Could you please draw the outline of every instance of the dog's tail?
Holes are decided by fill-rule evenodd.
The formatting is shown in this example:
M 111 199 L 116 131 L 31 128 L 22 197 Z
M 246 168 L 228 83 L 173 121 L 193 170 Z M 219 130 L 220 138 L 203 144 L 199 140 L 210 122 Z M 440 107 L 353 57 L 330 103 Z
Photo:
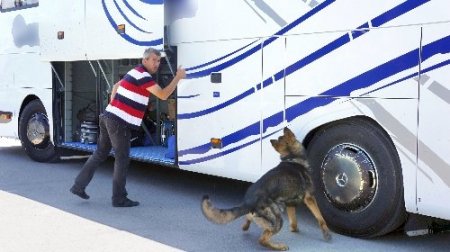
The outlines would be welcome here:
M 250 211 L 247 207 L 243 206 L 234 207 L 229 209 L 219 209 L 213 206 L 207 195 L 205 195 L 202 200 L 201 208 L 204 215 L 208 220 L 217 224 L 225 224 L 230 222 L 246 214 Z

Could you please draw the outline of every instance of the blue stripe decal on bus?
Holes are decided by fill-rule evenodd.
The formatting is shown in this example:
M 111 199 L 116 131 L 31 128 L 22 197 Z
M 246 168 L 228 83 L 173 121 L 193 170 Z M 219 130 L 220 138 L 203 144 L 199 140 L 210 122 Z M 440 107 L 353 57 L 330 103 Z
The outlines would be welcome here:
M 272 77 L 271 77 L 267 78 L 267 79 L 263 81 L 263 88 L 267 87 L 268 86 L 273 83 L 273 81 Z
M 163 40 L 164 39 L 160 38 L 154 40 L 144 41 L 140 41 L 133 38 L 127 34 L 123 33 L 119 33 L 120 36 L 129 42 L 136 45 L 141 46 L 154 46 L 161 45 L 163 44 Z M 117 24 L 112 17 L 108 10 L 106 6 L 105 0 L 102 0 L 102 6 L 105 14 L 113 29 L 116 30 L 118 26 L 117 25 Z M 116 4 L 115 0 L 114 3 Z
M 141 15 L 129 4 L 127 0 L 122 0 L 123 2 L 127 7 L 130 11 L 140 18 L 144 20 L 148 20 L 145 18 Z
M 361 95 L 363 97 L 380 90 L 394 85 L 404 81 L 411 78 L 416 77 L 417 77 L 419 73 L 416 72 L 416 73 L 411 74 L 404 77 L 400 79 L 382 86 L 380 87 L 365 93 Z M 447 60 L 442 62 L 427 68 L 421 70 L 421 74 L 427 73 L 428 72 L 442 67 L 450 64 L 450 60 Z
M 154 5 L 160 5 L 164 3 L 164 0 L 140 0 L 141 2 Z
M 179 120 L 192 118 L 199 117 L 203 115 L 208 114 L 221 109 L 228 106 L 229 105 L 239 101 L 252 94 L 255 92 L 255 87 L 254 89 L 253 87 L 241 94 L 225 102 L 215 106 L 208 109 L 197 112 L 191 113 L 178 114 L 177 117 Z
M 284 110 L 273 115 L 268 117 L 263 120 L 263 133 L 266 132 L 269 127 L 275 127 L 282 123 L 284 120 Z
M 309 55 L 292 64 L 285 69 L 281 70 L 274 75 L 277 78 L 285 77 L 302 68 L 333 51 L 350 42 L 351 41 L 349 36 L 346 32 L 345 34 Z M 379 20 L 375 23 L 380 24 L 383 19 L 383 24 L 389 21 L 388 17 L 393 19 L 410 11 L 418 6 L 431 0 L 421 0 L 419 1 L 413 1 L 414 3 L 410 1 L 405 2 L 382 14 L 371 20 Z M 238 95 L 239 99 L 234 98 L 221 104 L 217 105 L 213 107 L 195 112 L 177 114 L 179 119 L 190 119 L 212 113 L 243 99 L 247 96 L 253 94 L 247 92 Z M 271 77 L 263 81 L 263 88 L 273 83 Z M 368 31 L 359 33 L 355 38 L 357 38 L 371 31 L 367 30 Z M 364 28 L 369 24 L 365 23 L 357 28 L 358 29 Z M 260 88 L 260 84 L 256 84 L 258 91 Z
M 355 39 L 364 34 L 365 34 L 365 33 L 370 31 L 369 29 L 369 25 L 370 24 L 366 23 L 364 24 L 356 29 L 356 30 L 351 31 L 352 37 L 354 39 Z
M 144 33 L 151 34 L 151 32 L 146 31 L 139 27 L 135 24 L 128 18 L 120 7 L 117 3 L 117 1 L 115 0 L 113 0 L 113 2 L 119 12 L 124 19 L 133 27 L 139 31 Z
M 253 124 L 233 133 L 226 136 L 222 138 L 222 146 L 227 146 L 230 144 L 234 143 L 236 139 L 244 139 L 250 136 L 255 135 L 259 135 L 260 133 L 260 122 L 257 122 Z M 179 151 L 178 154 L 180 156 L 187 154 L 203 154 L 207 152 L 211 149 L 211 145 L 212 144 L 209 143 L 189 149 Z M 256 140 L 259 141 L 259 138 Z
M 190 71 L 207 66 L 208 65 L 215 63 L 232 55 L 238 52 L 243 50 L 244 49 L 257 42 L 258 41 L 254 41 L 250 43 L 241 48 L 238 49 L 228 54 L 221 57 L 205 63 L 203 64 L 191 67 L 185 69 L 186 71 Z
M 373 27 L 379 27 L 384 24 L 396 18 L 404 13 L 408 12 L 413 9 L 427 2 L 432 1 L 430 0 L 409 0 L 401 4 L 381 15 L 375 18 L 371 21 Z
M 256 142 L 259 142 L 260 139 L 259 138 L 255 140 L 253 140 L 240 146 L 235 147 L 225 151 L 208 156 L 200 158 L 194 159 L 187 161 L 179 161 L 179 165 L 190 165 L 207 161 L 223 156 L 224 156 L 231 153 L 248 146 Z M 209 148 L 207 149 L 210 149 L 210 145 L 208 145 Z
M 285 71 L 285 76 L 287 76 L 304 67 L 322 57 L 326 55 L 351 41 L 347 33 L 342 36 L 316 51 L 304 58 L 296 62 L 289 66 L 284 70 L 282 70 L 279 72 Z
M 198 78 L 206 76 L 214 72 L 218 72 L 235 64 L 239 62 L 265 47 L 274 41 L 279 38 L 278 36 L 282 35 L 300 24 L 315 14 L 319 12 L 337 0 L 328 0 L 319 5 L 308 12 L 279 31 L 274 34 L 275 37 L 271 37 L 262 42 L 262 46 L 260 43 L 247 51 L 236 57 L 218 65 L 201 71 L 191 73 L 187 73 L 186 77 L 187 79 Z M 188 68 L 185 70 L 191 70 L 199 68 L 216 62 L 231 55 L 256 42 L 256 40 L 250 44 L 227 55 L 215 60 L 211 61 L 211 63 L 207 63 L 197 66 Z
M 210 75 L 213 72 L 219 72 L 224 69 L 231 66 L 244 59 L 256 52 L 262 47 L 259 45 L 254 47 L 240 55 L 236 57 L 231 59 L 228 61 L 207 69 L 192 73 L 188 73 L 185 78 L 188 79 L 198 78 Z
M 326 96 L 349 96 L 353 91 L 368 87 L 384 79 L 403 71 L 418 66 L 419 52 L 419 47 L 401 56 L 370 70 L 356 77 L 338 85 L 324 92 L 319 95 Z M 312 97 L 291 107 L 286 110 L 286 120 L 289 122 L 302 115 L 318 107 L 326 105 L 332 102 L 335 98 L 331 97 L 327 98 L 319 97 Z M 430 57 L 439 54 L 449 53 L 450 49 L 450 36 L 448 36 L 443 38 L 422 47 L 422 60 L 425 61 Z
M 200 96 L 200 94 L 195 94 L 193 95 L 189 95 L 183 96 L 179 95 L 181 96 L 177 96 L 177 99 L 181 99 L 179 98 L 184 99 L 188 99 Z
M 341 95 L 349 94 L 356 90 L 370 86 L 380 81 L 396 74 L 400 72 L 418 66 L 419 50 L 418 48 L 409 52 L 390 61 L 372 69 L 329 90 L 320 95 L 329 95 L 330 91 L 336 92 Z M 287 108 L 286 113 L 286 121 L 289 122 L 302 115 L 307 113 L 316 108 L 327 105 L 338 99 L 337 97 L 324 96 L 319 97 L 313 97 Z M 424 62 L 431 57 L 438 54 L 446 54 L 450 52 L 450 35 L 422 47 L 422 58 Z M 260 124 L 258 122 L 244 129 L 226 136 L 227 140 L 223 147 L 240 141 L 247 137 L 252 133 L 259 134 L 254 128 L 252 131 L 246 129 Z M 258 140 L 253 140 L 249 142 L 232 149 L 201 158 L 181 162 L 179 163 L 187 165 L 207 161 L 222 156 L 226 155 L 237 150 L 245 147 Z M 263 133 L 270 127 L 277 126 L 283 122 L 281 111 L 264 120 L 267 126 L 263 128 Z M 180 151 L 178 153 L 180 157 L 187 154 L 204 154 L 210 150 L 210 144 L 206 144 L 198 147 Z M 450 60 L 447 60 L 421 71 L 424 73 L 450 64 Z M 389 84 L 386 87 L 393 85 L 393 83 L 400 83 L 401 81 L 419 75 L 416 72 Z M 392 66 L 395 70 L 389 70 Z M 364 82 L 364 85 L 359 84 Z
M 238 146 L 222 152 L 208 156 L 187 161 L 179 161 L 179 165 L 188 165 L 204 162 L 213 159 L 232 153 L 238 150 L 246 147 L 256 142 L 258 142 L 260 141 L 259 137 L 258 139 L 253 140 L 243 144 L 243 145 Z M 267 135 L 263 137 L 263 139 L 267 138 L 281 131 L 283 129 L 280 129 Z

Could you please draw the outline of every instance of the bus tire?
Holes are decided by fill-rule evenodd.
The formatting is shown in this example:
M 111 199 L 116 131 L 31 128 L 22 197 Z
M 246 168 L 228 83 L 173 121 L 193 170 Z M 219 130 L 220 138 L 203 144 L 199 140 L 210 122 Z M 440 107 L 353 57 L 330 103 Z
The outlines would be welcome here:
M 34 160 L 40 162 L 53 162 L 59 159 L 58 153 L 56 148 L 50 140 L 49 123 L 46 111 L 40 100 L 36 99 L 31 101 L 26 105 L 21 113 L 19 120 L 19 137 L 23 148 L 29 157 Z
M 385 131 L 375 123 L 367 119 L 356 117 L 339 121 L 323 127 L 316 132 L 307 146 L 308 155 L 311 165 L 312 175 L 315 186 L 315 193 L 319 207 L 328 225 L 335 231 L 342 234 L 357 237 L 366 238 L 379 236 L 393 231 L 405 222 L 406 215 L 403 192 L 403 183 L 399 157 L 393 143 Z

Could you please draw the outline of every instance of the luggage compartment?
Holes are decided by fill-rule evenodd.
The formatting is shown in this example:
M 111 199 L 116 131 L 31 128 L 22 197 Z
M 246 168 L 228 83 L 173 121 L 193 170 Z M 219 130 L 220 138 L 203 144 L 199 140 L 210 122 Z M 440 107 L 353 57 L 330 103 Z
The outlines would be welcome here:
M 105 109 L 109 102 L 112 86 L 124 76 L 133 67 L 140 63 L 141 59 L 122 59 L 118 60 L 81 61 L 67 62 L 53 62 L 54 76 L 54 89 L 56 100 L 54 104 L 55 119 L 56 117 L 54 128 L 55 141 L 59 147 L 89 152 L 93 152 L 97 147 L 96 142 L 98 135 L 98 117 Z M 132 138 L 130 154 L 131 159 L 147 162 L 156 163 L 172 166 L 176 166 L 177 161 L 176 152 L 176 92 L 167 101 L 157 99 L 153 94 L 149 100 L 149 106 L 139 131 L 132 131 Z M 173 62 L 169 67 L 169 60 L 162 58 L 159 72 L 154 76 L 158 84 L 163 88 L 172 80 L 172 70 L 177 62 Z M 110 155 L 114 156 L 114 149 Z

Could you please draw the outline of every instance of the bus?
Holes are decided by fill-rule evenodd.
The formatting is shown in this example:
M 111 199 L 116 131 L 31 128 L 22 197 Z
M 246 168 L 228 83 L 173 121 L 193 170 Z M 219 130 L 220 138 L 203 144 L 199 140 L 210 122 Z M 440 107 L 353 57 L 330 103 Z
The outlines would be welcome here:
M 174 69 L 180 65 L 187 70 L 187 78 L 180 83 L 175 94 L 167 100 L 149 99 L 148 125 L 135 135 L 142 142 L 132 146 L 130 158 L 144 162 L 161 164 L 178 169 L 250 182 L 254 182 L 280 161 L 269 140 L 281 136 L 283 127 L 289 127 L 307 148 L 318 204 L 329 226 L 337 232 L 357 237 L 372 237 L 385 234 L 398 228 L 411 216 L 418 215 L 450 220 L 450 29 L 449 2 L 445 0 L 380 0 L 376 1 L 324 0 L 236 0 L 222 1 L 200 0 L 102 0 L 98 1 L 0 0 L 0 136 L 18 138 L 29 158 L 41 162 L 59 160 L 63 149 L 91 152 L 96 149 L 97 119 L 108 103 L 112 85 L 139 61 L 145 48 L 152 47 L 163 52 L 162 64 L 155 78 L 163 88 L 172 78 Z

